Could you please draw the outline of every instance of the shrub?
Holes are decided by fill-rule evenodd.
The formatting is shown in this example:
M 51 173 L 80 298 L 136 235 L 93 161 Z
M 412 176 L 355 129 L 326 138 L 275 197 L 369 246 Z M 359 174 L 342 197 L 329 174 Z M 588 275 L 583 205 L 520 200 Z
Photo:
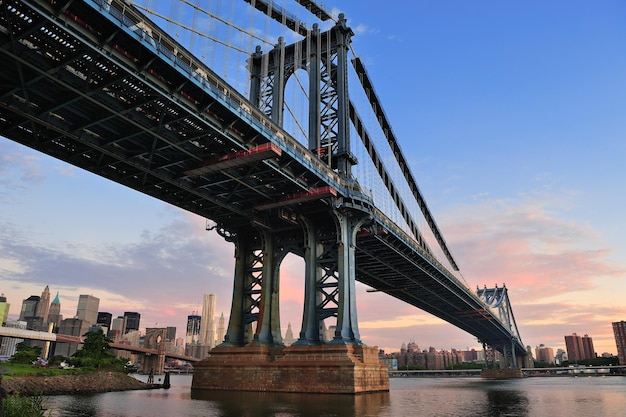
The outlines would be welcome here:
M 45 411 L 43 405 L 43 397 L 39 396 L 31 396 L 33 397 L 21 396 L 19 394 L 15 394 L 6 397 L 2 402 L 1 409 L 1 415 L 4 417 L 45 417 Z

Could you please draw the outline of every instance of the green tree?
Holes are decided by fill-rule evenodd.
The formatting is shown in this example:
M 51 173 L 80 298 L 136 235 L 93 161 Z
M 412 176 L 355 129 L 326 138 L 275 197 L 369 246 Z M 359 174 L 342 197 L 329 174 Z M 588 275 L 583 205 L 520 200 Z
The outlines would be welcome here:
M 112 341 L 105 336 L 101 328 L 97 330 L 89 332 L 84 335 L 84 340 L 83 347 L 74 354 L 70 360 L 71 364 L 77 367 L 90 368 L 106 370 L 124 371 L 125 359 L 115 357 L 114 353 L 111 353 L 109 345 Z
M 25 342 L 21 342 L 16 345 L 16 350 L 14 355 L 10 359 L 11 362 L 16 363 L 29 364 L 36 360 L 41 354 L 41 348 L 37 346 L 30 346 Z

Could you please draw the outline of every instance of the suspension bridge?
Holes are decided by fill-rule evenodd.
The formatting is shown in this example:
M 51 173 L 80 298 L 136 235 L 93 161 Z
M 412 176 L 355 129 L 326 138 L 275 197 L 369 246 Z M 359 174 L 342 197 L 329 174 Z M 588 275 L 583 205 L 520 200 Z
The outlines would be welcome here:
M 360 282 L 432 314 L 475 336 L 485 348 L 502 352 L 501 367 L 519 369 L 526 354 L 505 286 L 472 290 L 461 277 L 460 270 L 417 185 L 365 67 L 350 43 L 354 34 L 343 14 L 336 16 L 314 1 L 298 0 L 291 5 L 302 13 L 295 15 L 284 6 L 263 0 L 231 1 L 229 14 L 192 1 L 135 3 L 119 0 L 3 0 L 0 4 L 0 86 L 0 135 L 103 177 L 206 218 L 208 227 L 236 246 L 232 305 L 226 339 L 195 367 L 193 388 L 292 391 L 368 392 L 387 389 L 387 370 L 378 362 L 376 349 L 362 344 L 358 327 L 355 282 Z M 303 257 L 305 290 L 301 331 L 295 345 L 284 348 L 280 331 L 279 266 L 289 252 Z M 334 325 L 334 336 L 327 341 L 324 329 Z M 262 20 L 263 29 L 252 28 L 252 17 Z

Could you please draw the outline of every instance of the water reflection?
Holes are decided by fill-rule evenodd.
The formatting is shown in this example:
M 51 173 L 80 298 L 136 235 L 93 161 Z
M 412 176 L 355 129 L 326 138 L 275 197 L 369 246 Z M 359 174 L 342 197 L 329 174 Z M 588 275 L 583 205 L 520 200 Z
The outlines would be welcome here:
M 524 417 L 529 415 L 528 410 L 529 399 L 520 391 L 513 388 L 503 387 L 501 383 L 490 387 L 487 391 L 487 398 L 488 402 L 487 409 L 488 413 L 487 415 L 491 417 L 510 416 Z M 513 382 L 511 381 L 503 381 L 506 382 Z
M 336 416 L 351 416 L 380 415 L 380 410 L 389 405 L 389 392 L 356 395 L 334 394 L 269 393 L 221 391 L 192 390 L 191 399 L 213 402 L 220 411 L 220 417 L 268 417 L 280 415 L 295 415 L 303 417 Z
M 69 415 L 77 417 L 90 417 L 98 415 L 98 411 L 100 408 L 101 396 L 95 395 L 78 395 L 76 396 L 67 396 L 68 400 L 66 407 L 66 409 Z

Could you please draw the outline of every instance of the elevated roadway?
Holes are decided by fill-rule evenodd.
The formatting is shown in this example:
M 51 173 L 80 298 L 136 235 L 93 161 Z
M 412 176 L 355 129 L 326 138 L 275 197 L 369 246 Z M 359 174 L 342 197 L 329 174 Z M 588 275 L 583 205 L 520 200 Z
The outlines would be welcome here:
M 250 102 L 164 32 L 125 2 L 94 0 L 76 1 L 6 0 L 1 3 L 0 36 L 0 135 L 103 177 L 211 220 L 228 236 L 250 225 L 275 232 L 281 231 L 303 241 L 302 228 L 295 220 L 300 216 L 327 220 L 330 209 L 354 210 L 372 218 L 356 236 L 356 280 L 428 312 L 464 330 L 492 347 L 512 346 L 516 356 L 525 356 L 525 348 L 509 325 L 500 320 L 474 292 L 456 278 L 422 246 L 377 209 L 355 180 L 342 177 L 258 110 Z

